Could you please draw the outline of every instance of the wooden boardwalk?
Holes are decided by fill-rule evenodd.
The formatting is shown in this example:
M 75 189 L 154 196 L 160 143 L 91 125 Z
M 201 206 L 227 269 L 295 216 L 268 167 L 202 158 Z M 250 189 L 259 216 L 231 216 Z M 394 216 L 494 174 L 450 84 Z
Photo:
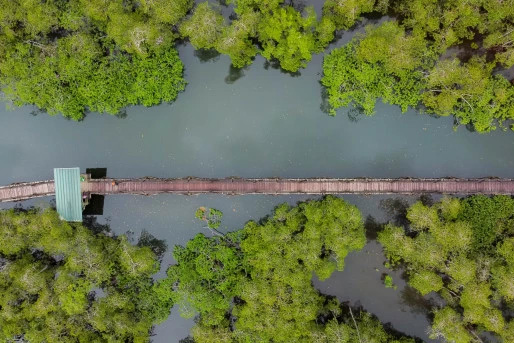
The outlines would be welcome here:
M 268 194 L 272 195 L 287 194 L 412 194 L 431 193 L 468 195 L 473 194 L 501 194 L 514 195 L 514 180 L 494 178 L 470 179 L 445 178 L 423 179 L 404 178 L 394 179 L 375 179 L 371 178 L 339 179 L 320 178 L 316 179 L 282 179 L 274 178 L 254 179 L 232 178 L 214 179 L 188 178 L 168 179 L 145 178 L 141 179 L 106 179 L 90 180 L 81 183 L 81 191 L 86 194 L 136 194 L 149 195 L 162 193 L 189 194 L 215 193 L 231 195 L 250 194 Z M 0 202 L 25 200 L 36 197 L 53 195 L 55 191 L 53 181 L 43 181 L 44 182 L 20 183 L 0 188 Z
M 52 195 L 55 194 L 55 188 L 54 181 L 52 180 L 50 181 L 42 181 L 26 183 L 19 183 L 13 184 L 8 186 L 0 187 L 0 202 L 18 201 L 27 200 L 33 198 Z

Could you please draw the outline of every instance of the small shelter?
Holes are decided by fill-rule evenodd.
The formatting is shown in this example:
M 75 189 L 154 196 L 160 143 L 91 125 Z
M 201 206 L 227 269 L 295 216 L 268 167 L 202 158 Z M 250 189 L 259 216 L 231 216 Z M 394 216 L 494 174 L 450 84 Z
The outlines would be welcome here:
M 58 214 L 63 220 L 71 222 L 82 222 L 82 204 L 81 181 L 80 168 L 54 168 L 54 174 L 56 205 Z

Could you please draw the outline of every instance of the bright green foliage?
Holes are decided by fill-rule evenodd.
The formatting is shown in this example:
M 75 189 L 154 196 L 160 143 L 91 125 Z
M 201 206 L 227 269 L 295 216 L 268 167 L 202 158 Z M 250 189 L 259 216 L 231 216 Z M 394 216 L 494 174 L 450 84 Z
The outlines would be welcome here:
M 316 50 L 316 44 L 314 35 L 314 31 L 316 27 L 316 16 L 312 8 L 308 8 L 307 15 L 308 16 L 304 17 L 292 7 L 288 7 L 284 8 L 280 7 L 275 10 L 271 16 L 266 16 L 259 22 L 259 39 L 263 47 L 262 55 L 268 59 L 276 58 L 280 62 L 280 66 L 285 70 L 294 72 L 303 67 L 310 61 L 312 52 Z
M 457 218 L 461 210 L 461 203 L 459 199 L 446 196 L 445 196 L 440 200 L 438 208 L 440 212 L 444 219 L 449 221 Z
M 427 59 L 432 57 L 425 41 L 419 36 L 411 35 L 407 35 L 404 29 L 398 25 L 396 21 L 388 21 L 379 26 L 367 26 L 365 35 L 360 39 L 356 48 L 356 52 L 358 60 L 373 64 L 378 63 L 382 64 L 385 70 L 389 74 L 394 74 L 399 76 L 404 71 L 412 71 L 425 65 Z
M 360 14 L 373 11 L 375 3 L 375 0 L 325 0 L 323 7 L 323 16 L 334 22 L 337 29 L 348 29 L 354 25 L 360 18 Z
M 395 288 L 396 290 L 396 286 L 394 285 L 393 278 L 389 275 L 385 275 L 384 280 L 384 284 L 386 288 Z
M 323 71 L 324 75 L 321 81 L 327 90 L 331 108 L 331 114 L 335 114 L 335 109 L 352 104 L 368 115 L 373 114 L 376 101 L 379 97 L 386 103 L 394 104 L 400 106 L 402 111 L 406 111 L 409 106 L 416 107 L 421 99 L 421 92 L 425 83 L 422 72 L 423 68 L 433 63 L 434 55 L 429 45 L 419 36 L 408 35 L 396 22 L 387 22 L 378 27 L 368 26 L 365 36 L 359 36 L 343 47 L 334 50 L 326 56 L 323 65 Z
M 153 283 L 151 277 L 158 269 L 157 258 L 148 247 L 141 248 L 131 245 L 124 236 L 116 238 L 94 233 L 80 225 L 71 225 L 58 219 L 58 215 L 53 210 L 24 212 L 9 210 L 0 212 L 0 309 L 0 341 L 5 342 L 21 337 L 30 342 L 149 342 L 149 331 L 155 323 L 167 318 L 172 303 L 159 289 L 161 285 Z
M 473 342 L 473 338 L 470 332 L 468 332 L 464 324 L 461 316 L 451 308 L 447 307 L 440 310 L 436 311 L 431 330 L 430 338 L 436 339 L 439 338 L 444 338 L 447 342 L 464 343 Z
M 414 0 L 392 2 L 390 7 L 398 16 L 400 23 L 387 22 L 376 28 L 368 28 L 364 36 L 358 37 L 342 48 L 336 49 L 325 58 L 323 84 L 327 90 L 331 115 L 338 108 L 352 104 L 368 115 L 373 113 L 376 101 L 379 97 L 386 103 L 399 105 L 404 112 L 409 107 L 420 107 L 431 113 L 441 116 L 455 116 L 457 125 L 467 125 L 479 132 L 488 132 L 499 127 L 504 128 L 514 117 L 514 86 L 504 76 L 493 72 L 498 65 L 508 68 L 514 65 L 514 5 L 513 1 L 485 0 Z M 335 22 L 337 27 L 347 28 L 353 24 L 361 9 L 365 12 L 372 9 L 385 8 L 382 4 L 361 0 L 344 1 L 328 0 L 324 6 L 325 17 Z M 462 60 L 446 56 L 435 63 L 440 55 L 444 54 L 448 48 L 465 43 L 464 51 L 476 55 Z M 346 14 L 333 17 L 338 10 Z M 357 10 L 348 12 L 346 6 Z M 470 50 L 476 48 L 477 54 Z
M 460 44 L 467 40 L 473 40 L 472 48 L 484 47 L 495 56 L 496 61 L 508 68 L 514 64 L 514 54 L 513 33 L 514 5 L 513 1 L 493 0 L 475 0 L 471 1 L 461 0 L 445 0 L 441 1 L 429 0 L 414 0 L 410 1 L 401 1 L 396 3 L 393 9 L 404 18 L 403 23 L 406 27 L 427 38 L 434 41 L 439 50 L 442 54 L 447 48 Z
M 197 49 L 210 49 L 215 47 L 217 41 L 222 35 L 225 24 L 223 16 L 217 11 L 210 6 L 208 2 L 203 2 L 196 7 L 192 16 L 181 25 L 180 31 L 183 36 L 188 37 L 192 45 Z
M 407 215 L 407 219 L 411 222 L 411 228 L 417 231 L 421 231 L 428 228 L 433 229 L 439 224 L 439 220 L 437 210 L 437 208 L 426 206 L 420 201 L 418 201 L 408 209 Z
M 256 36 L 260 16 L 258 12 L 249 11 L 241 14 L 236 20 L 232 21 L 231 25 L 224 28 L 223 32 L 216 45 L 216 49 L 221 53 L 228 55 L 231 59 L 233 65 L 237 68 L 243 67 L 252 63 L 253 57 L 257 54 L 258 50 L 252 41 L 252 38 Z
M 284 3 L 284 0 L 227 0 L 227 3 L 233 3 L 235 6 L 235 11 L 239 16 L 246 12 L 251 11 L 257 11 L 265 13 L 272 11 Z
M 141 5 L 143 13 L 150 16 L 154 20 L 157 22 L 166 24 L 177 25 L 187 13 L 193 6 L 193 0 L 140 0 Z
M 462 42 L 465 39 L 472 39 L 476 31 L 483 32 L 485 24 L 480 14 L 480 7 L 482 2 L 487 2 L 482 0 L 474 1 L 452 0 L 437 1 L 433 0 L 415 0 L 413 1 L 405 1 L 399 2 L 395 10 L 405 17 L 404 24 L 416 32 L 429 38 L 435 40 L 438 49 L 442 52 L 447 48 Z
M 50 52 L 28 45 L 17 44 L 15 49 L 7 54 L 7 58 L 0 64 L 0 70 L 5 96 L 19 106 L 29 103 L 33 104 L 51 114 L 61 113 L 76 120 L 81 119 L 86 111 L 106 112 L 114 115 L 127 105 L 140 104 L 151 106 L 164 101 L 173 101 L 186 85 L 182 78 L 183 66 L 174 48 L 160 50 L 145 56 L 126 56 L 118 52 L 105 57 L 100 55 L 101 47 L 86 35 L 77 35 L 61 39 L 57 46 L 49 46 Z
M 236 246 L 241 238 L 238 234 L 230 234 L 225 237 L 206 238 L 203 234 L 198 234 L 195 238 L 189 241 L 185 247 L 176 246 L 173 254 L 178 264 L 168 269 L 168 277 L 171 283 L 177 283 L 173 290 L 173 298 L 180 307 L 181 313 L 186 317 L 192 317 L 198 312 L 204 325 L 227 325 L 225 314 L 230 310 L 232 298 L 241 292 L 241 279 L 245 277 L 242 253 Z
M 349 252 L 363 248 L 365 241 L 364 230 L 361 215 L 356 208 L 335 197 L 327 197 L 322 200 L 302 203 L 295 207 L 284 204 L 277 207 L 272 216 L 258 223 L 250 221 L 242 230 L 222 236 L 208 238 L 199 234 L 184 247 L 176 247 L 174 254 L 177 264 L 168 269 L 168 278 L 173 285 L 175 301 L 180 304 L 184 315 L 189 316 L 199 313 L 197 324 L 192 330 L 192 335 L 196 343 L 233 342 L 324 342 L 328 343 L 339 342 L 335 337 L 348 337 L 353 343 L 358 337 L 353 321 L 348 315 L 342 315 L 337 300 L 326 298 L 312 287 L 311 280 L 313 272 L 323 279 L 329 277 L 334 270 L 344 269 L 344 258 Z M 355 315 L 362 337 L 366 337 L 366 342 L 382 343 L 394 342 L 377 321 L 362 312 Z M 203 217 L 206 210 L 199 210 L 196 216 Z M 331 320 L 318 321 L 321 315 Z
M 258 12 L 252 11 L 244 11 L 234 20 L 228 26 L 218 9 L 213 7 L 208 2 L 204 2 L 197 6 L 193 14 L 180 28 L 182 35 L 189 38 L 193 46 L 198 49 L 215 49 L 221 53 L 226 54 L 230 57 L 234 66 L 238 68 L 251 64 L 253 58 L 257 53 L 258 49 L 251 40 L 256 37 L 258 24 L 261 16 Z
M 188 37 L 195 48 L 200 49 L 215 49 L 221 53 L 230 56 L 233 65 L 238 68 L 251 64 L 253 58 L 259 52 L 268 60 L 277 61 L 281 68 L 290 72 L 296 72 L 310 61 L 313 53 L 320 53 L 333 40 L 336 24 L 327 16 L 318 21 L 313 7 L 307 7 L 301 12 L 289 4 L 284 4 L 284 0 L 234 0 L 234 10 L 237 15 L 230 23 L 226 23 L 218 8 L 211 5 L 207 2 L 203 2 L 196 7 L 192 16 L 181 25 L 180 32 L 184 37 Z M 261 49 L 259 51 L 256 42 Z
M 209 229 L 216 229 L 220 226 L 223 215 L 224 214 L 220 211 L 216 209 L 211 208 L 207 209 L 205 207 L 201 207 L 196 210 L 195 215 L 196 218 L 206 222 Z
M 430 73 L 427 79 L 427 90 L 423 95 L 423 102 L 428 111 L 443 116 L 453 115 L 458 119 L 460 124 L 472 124 L 475 129 L 481 133 L 496 129 L 497 120 L 501 125 L 503 121 L 514 118 L 514 87 L 501 75 L 491 75 L 494 64 L 487 64 L 483 58 L 473 57 L 468 63 L 462 64 L 456 59 L 440 61 Z
M 174 100 L 185 85 L 182 75 L 183 66 L 173 45 L 176 35 L 173 28 L 192 6 L 191 0 L 129 1 L 116 0 L 107 2 L 102 0 L 40 1 L 14 1 L 0 0 L 0 6 L 5 9 L 0 15 L 0 87 L 6 98 L 16 105 L 32 104 L 51 114 L 61 113 L 66 116 L 79 121 L 88 110 L 116 114 L 128 105 L 139 104 L 149 106 Z
M 310 281 L 313 271 L 321 279 L 328 278 L 334 270 L 344 269 L 344 258 L 350 251 L 362 249 L 365 242 L 361 215 L 356 208 L 337 198 L 328 197 L 323 200 L 304 203 L 292 208 L 285 204 L 278 207 L 272 218 L 260 225 L 252 221 L 244 227 L 245 238 L 240 245 L 247 262 L 251 267 L 249 272 L 252 281 L 246 282 L 240 296 L 246 304 L 235 309 L 235 314 L 238 319 L 236 327 L 249 342 L 261 339 L 267 342 L 285 342 L 294 341 L 299 342 L 308 340 L 313 330 L 317 316 L 322 307 L 323 299 L 311 285 Z M 259 312 L 259 318 L 254 316 Z
M 505 343 L 510 342 L 504 338 L 512 336 L 511 327 L 502 313 L 501 300 L 509 307 L 514 305 L 514 198 L 503 196 L 488 197 L 480 195 L 460 200 L 445 198 L 432 206 L 426 206 L 418 202 L 409 208 L 407 216 L 410 222 L 409 235 L 401 228 L 388 225 L 379 234 L 378 238 L 392 264 L 404 263 L 409 276 L 408 283 L 423 295 L 437 291 L 446 301 L 446 306 L 436 311 L 431 332 L 431 338 L 444 338 L 450 342 L 471 343 L 478 332 L 485 331 L 493 333 Z
M 486 132 L 496 129 L 497 125 L 504 128 L 504 123 L 514 118 L 514 87 L 502 75 L 492 75 L 495 63 L 487 63 L 483 57 L 474 57 L 464 64 L 456 58 L 436 61 L 438 47 L 424 38 L 424 34 L 415 30 L 410 34 L 406 34 L 404 29 L 395 22 L 386 22 L 378 27 L 368 27 L 364 36 L 358 37 L 344 47 L 335 50 L 325 57 L 323 68 L 324 75 L 321 81 L 327 90 L 332 115 L 336 109 L 352 104 L 367 114 L 373 114 L 376 101 L 379 97 L 386 103 L 399 105 L 404 112 L 410 107 L 418 107 L 421 103 L 428 112 L 441 116 L 454 115 L 459 124 L 470 125 L 478 132 Z
M 371 343 L 413 343 L 415 340 L 404 337 L 398 338 L 387 333 L 379 322 L 366 313 L 360 313 L 355 318 L 359 330 L 358 334 L 355 328 L 355 323 L 350 319 L 342 323 L 339 323 L 335 320 L 331 320 L 326 324 L 324 332 L 317 333 L 310 342 L 321 343 L 358 343 L 362 342 Z
M 423 295 L 425 295 L 433 291 L 436 292 L 440 290 L 443 286 L 443 282 L 440 276 L 433 272 L 428 270 L 423 270 L 414 274 L 410 277 L 409 284 L 416 289 Z

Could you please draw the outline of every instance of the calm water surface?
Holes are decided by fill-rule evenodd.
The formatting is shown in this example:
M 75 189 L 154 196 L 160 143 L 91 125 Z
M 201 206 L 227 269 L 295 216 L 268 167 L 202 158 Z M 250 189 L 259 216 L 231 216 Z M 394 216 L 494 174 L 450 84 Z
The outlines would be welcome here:
M 454 133 L 451 118 L 434 118 L 411 111 L 403 115 L 396 107 L 379 104 L 375 117 L 352 116 L 342 109 L 334 119 L 321 111 L 322 101 L 320 83 L 322 56 L 316 56 L 300 76 L 292 77 L 268 66 L 259 56 L 252 66 L 240 72 L 231 71 L 229 59 L 223 56 L 203 62 L 189 44 L 178 48 L 186 67 L 185 76 L 189 83 L 185 92 L 173 103 L 150 108 L 134 107 L 128 109 L 125 118 L 92 114 L 80 123 L 45 115 L 31 116 L 32 108 L 27 107 L 11 111 L 0 108 L 0 184 L 53 178 L 53 167 L 107 167 L 109 177 L 178 177 L 191 175 L 203 177 L 239 176 L 244 177 L 321 177 L 442 177 L 446 176 L 467 177 L 497 176 L 514 178 L 514 133 L 500 131 L 482 135 L 460 128 Z M 240 229 L 247 220 L 266 216 L 278 203 L 305 200 L 306 196 L 255 196 L 233 197 L 206 195 L 189 197 L 168 195 L 149 197 L 122 195 L 106 198 L 104 215 L 98 220 L 109 223 L 115 233 L 133 231 L 136 238 L 144 228 L 159 239 L 165 239 L 169 247 L 186 242 L 203 228 L 194 219 L 194 210 L 200 206 L 216 207 L 224 212 L 224 230 Z M 399 272 L 392 275 L 399 289 L 385 289 L 380 279 L 384 271 L 382 250 L 373 240 L 360 252 L 351 254 L 347 259 L 346 269 L 325 282 L 313 281 L 317 288 L 353 305 L 360 305 L 400 331 L 426 339 L 426 310 L 401 279 Z M 168 321 L 156 328 L 154 342 L 177 342 L 188 334 L 193 321 L 181 319 L 175 309 Z M 390 219 L 378 204 L 386 197 L 344 196 L 347 200 L 357 205 L 366 216 L 371 215 L 380 221 Z M 47 206 L 49 199 L 35 199 L 25 204 Z M 173 261 L 168 252 L 163 261 L 163 269 Z M 338 46 L 349 39 L 348 34 L 339 41 Z

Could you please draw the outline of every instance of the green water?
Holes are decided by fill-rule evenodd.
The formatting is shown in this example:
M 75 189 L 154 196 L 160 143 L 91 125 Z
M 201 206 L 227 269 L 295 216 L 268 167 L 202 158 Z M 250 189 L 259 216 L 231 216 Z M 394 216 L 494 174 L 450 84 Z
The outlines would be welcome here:
M 397 108 L 380 104 L 374 117 L 352 116 L 341 110 L 336 118 L 330 117 L 321 111 L 322 100 L 320 82 L 322 56 L 316 56 L 300 76 L 292 77 L 270 67 L 264 69 L 264 60 L 258 57 L 253 65 L 240 73 L 231 73 L 228 58 L 222 56 L 202 63 L 189 44 L 178 49 L 186 67 L 185 76 L 189 83 L 185 92 L 171 105 L 166 104 L 149 109 L 141 107 L 129 108 L 125 118 L 92 114 L 79 123 L 43 114 L 34 117 L 29 107 L 11 111 L 0 109 L 0 184 L 52 178 L 53 167 L 105 167 L 112 177 L 178 177 L 191 175 L 205 177 L 239 176 L 244 177 L 363 177 L 444 177 L 514 176 L 514 133 L 499 131 L 481 136 L 462 127 L 454 133 L 452 118 L 434 118 L 411 111 L 402 115 Z M 183 244 L 195 234 L 202 231 L 201 224 L 194 221 L 193 211 L 199 206 L 215 207 L 225 212 L 224 230 L 237 230 L 249 219 L 257 219 L 268 214 L 276 204 L 286 201 L 293 203 L 308 198 L 299 196 L 257 196 L 229 197 L 209 195 L 191 197 L 166 195 L 147 197 L 125 195 L 106 198 L 104 215 L 99 220 L 110 224 L 113 231 L 120 234 L 132 229 L 136 238 L 143 228 L 167 242 L 170 248 L 176 244 Z M 346 270 L 323 283 L 315 282 L 318 288 L 353 304 L 359 304 L 398 330 L 426 339 L 427 313 L 406 289 L 399 275 L 394 275 L 400 286 L 398 290 L 384 289 L 380 279 L 382 255 L 379 247 L 372 240 L 363 251 L 349 256 Z M 180 319 L 175 310 L 168 321 L 155 329 L 154 342 L 176 342 L 186 336 L 192 322 Z M 382 220 L 388 219 L 378 205 L 383 197 L 345 196 L 347 200 L 358 205 L 363 212 Z M 49 199 L 35 199 L 25 205 L 46 205 Z M 171 263 L 172 259 L 168 252 L 163 264 Z M 339 45 L 349 39 L 344 35 Z

